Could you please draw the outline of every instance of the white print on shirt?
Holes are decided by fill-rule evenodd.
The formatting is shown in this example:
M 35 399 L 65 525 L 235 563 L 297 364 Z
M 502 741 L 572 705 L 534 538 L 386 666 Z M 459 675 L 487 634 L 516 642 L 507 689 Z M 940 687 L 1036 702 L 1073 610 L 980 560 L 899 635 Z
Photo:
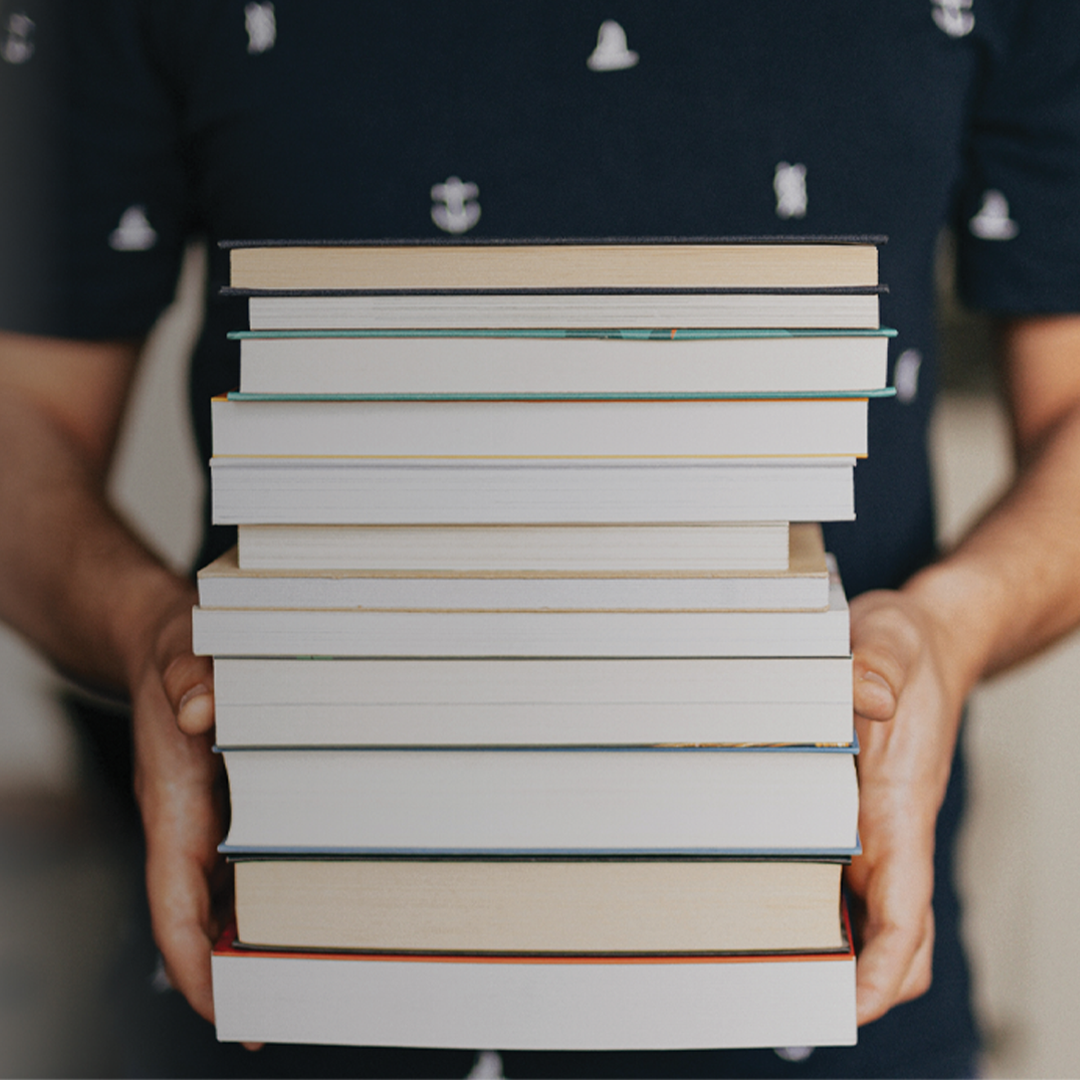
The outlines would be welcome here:
M 252 2 L 247 4 L 244 10 L 245 18 L 245 28 L 249 39 L 247 50 L 249 54 L 261 54 L 273 47 L 276 41 L 276 21 L 273 3 L 260 3 Z
M 806 183 L 806 165 L 799 163 L 793 165 L 783 161 L 777 164 L 774 175 L 773 186 L 777 201 L 776 208 L 776 215 L 784 220 L 806 217 L 808 201 Z
M 814 1048 L 808 1046 L 776 1047 L 773 1052 L 784 1061 L 796 1063 L 807 1060 L 812 1055 Z
M 175 990 L 166 971 L 164 961 L 162 956 L 158 954 L 154 971 L 148 980 L 151 990 L 156 994 L 164 994 Z
M 1019 226 L 1010 216 L 1010 209 L 1007 199 L 1000 191 L 992 189 L 984 192 L 982 204 L 978 212 L 969 220 L 969 228 L 972 234 L 981 239 L 988 240 L 1011 240 L 1019 233 Z
M 139 205 L 133 205 L 124 212 L 117 227 L 109 234 L 109 246 L 117 251 L 146 251 L 155 246 L 158 236 L 146 217 L 145 208 Z
M 0 56 L 7 62 L 14 65 L 22 64 L 30 59 L 34 51 L 34 44 L 31 39 L 35 26 L 34 22 L 24 13 L 13 13 L 9 18 L 6 29 L 6 37 L 0 45 Z
M 481 208 L 475 200 L 480 192 L 475 183 L 464 183 L 456 176 L 451 176 L 443 183 L 432 186 L 430 194 L 434 204 L 431 209 L 432 220 L 441 229 L 452 234 L 461 234 L 472 228 L 480 218 Z
M 921 353 L 914 349 L 907 349 L 897 358 L 894 369 L 894 383 L 897 401 L 903 404 L 910 404 L 917 398 L 919 373 L 922 361 Z
M 971 32 L 975 24 L 975 17 L 971 10 L 973 0 L 932 0 L 932 17 L 936 25 L 949 36 L 955 38 L 963 37 Z
M 501 1056 L 497 1051 L 485 1050 L 477 1053 L 475 1061 L 471 1069 L 466 1075 L 466 1080 L 501 1080 L 504 1076 L 503 1064 Z
M 606 20 L 601 25 L 598 32 L 597 45 L 586 61 L 587 66 L 591 71 L 604 72 L 629 69 L 637 65 L 639 58 L 637 51 L 628 50 L 626 33 L 621 25 L 616 21 Z

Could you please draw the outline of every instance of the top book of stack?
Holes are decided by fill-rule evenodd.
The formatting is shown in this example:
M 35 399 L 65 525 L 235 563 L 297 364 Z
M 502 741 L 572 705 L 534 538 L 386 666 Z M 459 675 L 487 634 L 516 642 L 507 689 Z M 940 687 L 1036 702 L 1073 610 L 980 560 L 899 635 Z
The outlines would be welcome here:
M 287 290 L 590 289 L 600 280 L 609 288 L 858 288 L 878 285 L 877 247 L 883 237 L 832 237 L 814 243 L 814 238 L 725 239 L 693 241 L 603 241 L 449 242 L 275 241 L 229 241 L 232 287 L 247 290 Z
M 869 329 L 878 327 L 877 237 L 743 239 L 493 243 L 230 242 L 231 293 L 250 296 L 251 330 L 384 329 L 437 327 L 466 329 L 623 328 L 798 328 Z

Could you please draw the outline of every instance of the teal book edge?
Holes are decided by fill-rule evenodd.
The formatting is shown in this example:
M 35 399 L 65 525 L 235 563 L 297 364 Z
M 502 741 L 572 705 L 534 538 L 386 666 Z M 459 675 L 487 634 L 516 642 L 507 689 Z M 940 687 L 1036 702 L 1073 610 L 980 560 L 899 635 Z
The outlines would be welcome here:
M 354 401 L 363 402 L 396 401 L 621 401 L 633 400 L 652 401 L 708 400 L 810 400 L 888 398 L 896 395 L 895 386 L 871 390 L 831 391 L 762 391 L 727 393 L 598 392 L 594 393 L 445 393 L 411 394 L 281 394 L 231 391 L 227 394 L 228 401 Z

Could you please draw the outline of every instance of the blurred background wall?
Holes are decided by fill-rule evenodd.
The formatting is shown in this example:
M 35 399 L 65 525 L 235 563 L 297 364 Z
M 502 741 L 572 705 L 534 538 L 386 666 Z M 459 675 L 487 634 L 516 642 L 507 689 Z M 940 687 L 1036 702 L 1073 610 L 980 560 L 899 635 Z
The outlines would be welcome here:
M 1080 637 L 1076 634 L 1022 667 L 985 683 L 974 693 L 964 740 L 970 763 L 970 805 L 960 849 L 959 874 L 966 905 L 965 927 L 973 961 L 977 1003 L 988 1041 L 988 1077 L 1080 1077 L 1080 1052 L 1074 1035 L 1080 992 L 1080 931 L 1073 919 L 1080 895 L 1080 805 L 1075 764 L 1080 755 Z M 940 262 L 940 324 L 945 387 L 932 432 L 941 536 L 945 543 L 957 538 L 1006 485 L 1012 473 L 1008 421 L 1002 406 L 989 324 L 957 303 L 951 289 L 951 250 L 946 238 Z
M 1073 1024 L 1080 995 L 1080 931 L 1072 920 L 1080 887 L 1080 810 L 1074 762 L 1080 759 L 1080 643 L 1071 640 L 1035 662 L 978 690 L 964 737 L 971 758 L 971 806 L 962 846 L 961 875 L 980 1012 L 988 1037 L 988 1077 L 1080 1076 Z M 55 702 L 56 677 L 5 630 L 0 633 L 0 1076 L 116 1075 L 119 1066 L 99 1011 L 111 956 L 124 931 L 121 919 L 125 850 L 115 843 L 110 816 L 94 811 L 93 780 L 83 748 Z M 123 439 L 113 483 L 116 496 L 135 522 L 179 566 L 195 551 L 200 481 L 183 413 L 184 354 L 196 328 L 201 252 L 191 252 L 177 303 L 155 332 Z M 946 285 L 941 298 L 946 387 L 933 429 L 943 538 L 953 538 L 1009 478 L 1008 434 L 989 357 L 992 346 L 986 325 L 957 306 Z M 941 278 L 949 279 L 947 248 Z

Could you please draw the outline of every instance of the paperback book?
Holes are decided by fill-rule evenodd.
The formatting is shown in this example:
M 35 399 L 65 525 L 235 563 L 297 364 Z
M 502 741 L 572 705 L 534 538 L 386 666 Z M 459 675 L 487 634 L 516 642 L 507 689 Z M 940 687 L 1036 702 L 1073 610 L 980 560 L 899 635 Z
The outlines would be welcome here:
M 436 569 L 409 571 L 378 569 L 363 571 L 319 570 L 244 570 L 238 566 L 237 548 L 231 549 L 198 573 L 199 602 L 203 608 L 342 609 L 412 609 L 522 611 L 624 610 L 711 611 L 733 610 L 824 611 L 829 605 L 828 570 L 820 526 L 806 525 L 793 527 L 789 563 L 783 570 L 755 571 L 588 571 L 452 571 Z
M 565 746 L 787 744 L 848 744 L 853 741 L 851 656 L 717 659 L 444 659 L 264 659 L 220 656 L 214 658 L 216 737 L 222 747 L 259 746 Z
M 210 461 L 213 521 L 218 524 L 404 525 L 609 524 L 666 524 L 853 520 L 855 458 L 746 458 L 719 460 L 622 459 L 538 460 L 290 458 L 277 454 L 264 457 L 215 457 Z
M 850 945 L 846 953 L 710 956 L 561 957 L 273 952 L 237 948 L 228 930 L 213 952 L 212 969 L 218 1038 L 225 1040 L 394 1046 L 524 1049 L 637 1050 L 855 1044 L 855 957 Z
M 868 391 L 886 386 L 887 349 L 893 330 L 858 331 L 661 331 L 488 333 L 440 331 L 235 332 L 229 336 L 240 341 L 240 391 L 244 393 L 300 395 L 394 396 L 591 396 L 610 397 L 780 393 L 797 394 Z

